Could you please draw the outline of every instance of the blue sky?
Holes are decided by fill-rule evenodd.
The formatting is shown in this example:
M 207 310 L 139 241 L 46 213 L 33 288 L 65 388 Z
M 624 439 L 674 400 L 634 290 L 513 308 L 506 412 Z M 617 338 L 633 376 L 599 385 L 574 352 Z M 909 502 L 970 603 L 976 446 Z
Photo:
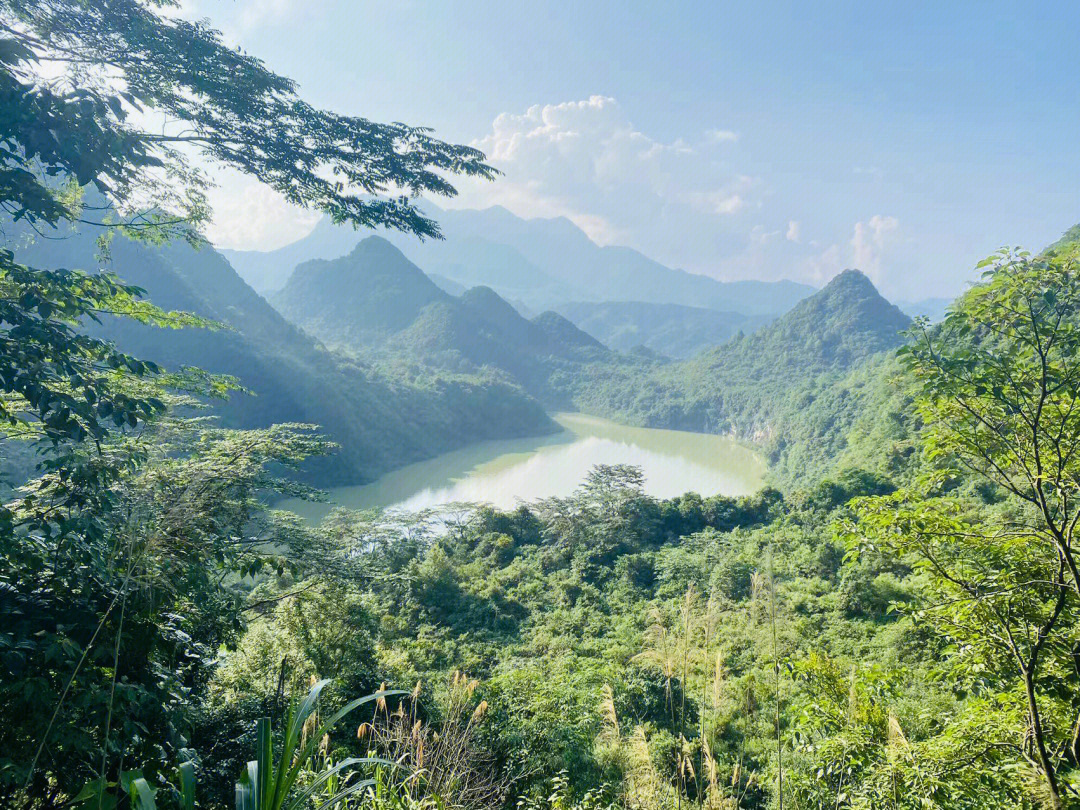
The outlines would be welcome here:
M 1080 44 L 1080 5 L 1069 3 L 783 3 L 475 2 L 431 0 L 189 0 L 187 12 L 211 19 L 230 39 L 298 81 L 310 101 L 344 112 L 431 126 L 445 139 L 478 144 L 506 174 L 493 184 L 465 184 L 458 205 L 502 204 L 524 216 L 569 216 L 598 241 L 631 245 L 671 265 L 724 278 L 791 278 L 821 284 L 844 267 L 859 266 L 893 297 L 911 299 L 959 292 L 977 260 L 1003 243 L 1041 247 L 1080 219 Z M 220 213 L 211 235 L 227 247 L 270 247 L 304 234 L 314 220 L 229 174 L 213 198 Z

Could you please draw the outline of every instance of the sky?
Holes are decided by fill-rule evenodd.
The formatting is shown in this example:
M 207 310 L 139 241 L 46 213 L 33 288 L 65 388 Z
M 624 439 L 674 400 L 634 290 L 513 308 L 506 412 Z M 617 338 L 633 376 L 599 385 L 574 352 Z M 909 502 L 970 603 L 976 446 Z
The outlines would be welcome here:
M 504 176 L 491 183 L 463 181 L 455 207 L 502 205 L 523 217 L 567 216 L 599 243 L 629 245 L 666 264 L 723 279 L 792 279 L 820 286 L 847 266 L 862 269 L 887 294 L 902 301 L 957 294 L 975 277 L 974 263 L 1004 244 L 1040 249 L 1080 219 L 1080 4 L 1061 2 L 666 2 L 471 2 L 467 0 L 186 0 L 184 13 L 207 19 L 238 45 L 297 82 L 306 100 L 343 113 L 433 127 L 442 139 L 479 146 Z M 313 227 L 318 215 L 292 208 L 269 190 L 235 174 L 219 173 L 211 238 L 222 247 L 270 249 L 300 238 Z

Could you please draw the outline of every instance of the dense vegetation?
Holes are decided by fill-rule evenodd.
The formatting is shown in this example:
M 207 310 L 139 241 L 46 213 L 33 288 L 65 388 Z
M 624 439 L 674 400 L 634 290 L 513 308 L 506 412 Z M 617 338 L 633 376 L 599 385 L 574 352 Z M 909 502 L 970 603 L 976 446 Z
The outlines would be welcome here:
M 369 196 L 390 187 L 452 194 L 444 173 L 491 174 L 478 152 L 434 141 L 426 131 L 336 116 L 305 105 L 289 82 L 222 44 L 213 30 L 159 13 L 153 1 L 0 3 L 0 201 L 8 217 L 0 260 L 0 449 L 37 463 L 0 511 L 0 804 L 15 808 L 433 808 L 569 810 L 696 808 L 1065 808 L 1080 804 L 1080 569 L 1075 544 L 1080 515 L 1080 248 L 1074 231 L 1039 257 L 1006 250 L 984 261 L 985 279 L 960 298 L 940 324 L 911 323 L 851 271 L 765 329 L 684 363 L 609 354 L 559 315 L 527 320 L 491 289 L 430 298 L 386 340 L 387 363 L 446 353 L 572 398 L 651 422 L 724 431 L 770 443 L 782 487 L 744 498 L 649 498 L 635 467 L 597 467 L 574 494 L 502 512 L 466 505 L 422 515 L 335 512 L 316 527 L 268 506 L 276 495 L 318 497 L 292 474 L 307 458 L 334 450 L 310 423 L 228 426 L 249 412 L 232 379 L 182 365 L 231 355 L 242 377 L 314 375 L 300 405 L 360 395 L 339 380 L 351 361 L 326 352 L 279 319 L 210 252 L 192 253 L 205 212 L 199 176 L 173 147 L 176 137 L 340 219 L 434 236 L 438 228 L 408 201 Z M 371 398 L 350 404 L 401 412 L 423 383 L 391 383 L 424 365 L 362 370 Z M 477 393 L 455 377 L 434 398 L 540 414 L 518 390 L 484 382 Z M 183 122 L 182 137 L 138 130 L 131 110 L 156 108 Z M 196 330 L 161 363 L 135 356 L 136 347 L 165 352 L 148 328 Z M 150 304 L 126 275 L 139 273 L 170 308 Z M 70 225 L 103 235 L 94 257 Z M 69 269 L 97 257 L 123 273 Z M 58 81 L 41 62 L 78 65 Z M 180 183 L 160 185 L 160 168 Z
M 575 302 L 556 306 L 557 311 L 583 330 L 614 350 L 627 351 L 640 346 L 670 357 L 686 358 L 726 342 L 740 333 L 750 333 L 771 320 L 771 316 L 753 316 L 688 306 L 629 301 L 596 303 Z

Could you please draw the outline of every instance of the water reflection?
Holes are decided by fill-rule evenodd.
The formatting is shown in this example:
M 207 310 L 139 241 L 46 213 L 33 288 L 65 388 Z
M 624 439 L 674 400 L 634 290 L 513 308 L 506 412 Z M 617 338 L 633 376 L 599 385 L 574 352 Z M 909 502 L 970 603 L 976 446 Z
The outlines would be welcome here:
M 565 430 L 554 436 L 483 443 L 396 470 L 367 485 L 332 489 L 329 496 L 334 504 L 359 509 L 386 507 L 416 510 L 457 502 L 483 502 L 505 510 L 540 498 L 569 495 L 582 481 L 589 470 L 597 464 L 630 464 L 643 468 L 646 492 L 663 499 L 693 490 L 703 495 L 723 494 L 734 495 L 748 494 L 760 487 L 765 469 L 761 458 L 728 438 L 713 435 L 629 427 L 583 414 L 558 414 L 554 418 Z M 291 502 L 283 505 L 313 520 L 329 511 L 330 505 Z

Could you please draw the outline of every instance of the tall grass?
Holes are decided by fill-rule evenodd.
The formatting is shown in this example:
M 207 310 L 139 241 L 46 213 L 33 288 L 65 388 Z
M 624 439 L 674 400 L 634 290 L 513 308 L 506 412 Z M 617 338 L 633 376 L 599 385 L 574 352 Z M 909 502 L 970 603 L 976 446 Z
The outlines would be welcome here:
M 720 634 L 723 612 L 729 608 L 714 592 L 704 603 L 692 583 L 687 589 L 674 616 L 667 616 L 658 608 L 652 609 L 641 652 L 634 659 L 657 668 L 664 678 L 666 707 L 677 740 L 671 774 L 663 774 L 653 761 L 646 729 L 640 725 L 627 734 L 619 727 L 610 686 L 603 691 L 600 711 L 603 721 L 598 743 L 613 751 L 624 772 L 623 801 L 633 810 L 661 810 L 691 808 L 698 810 L 736 810 L 757 780 L 756 774 L 744 774 L 740 760 L 730 766 L 730 779 L 716 758 L 710 743 L 710 721 L 718 720 L 725 683 L 723 641 Z M 698 719 L 693 724 L 688 704 L 690 696 L 698 696 Z M 676 684 L 680 695 L 675 700 Z

